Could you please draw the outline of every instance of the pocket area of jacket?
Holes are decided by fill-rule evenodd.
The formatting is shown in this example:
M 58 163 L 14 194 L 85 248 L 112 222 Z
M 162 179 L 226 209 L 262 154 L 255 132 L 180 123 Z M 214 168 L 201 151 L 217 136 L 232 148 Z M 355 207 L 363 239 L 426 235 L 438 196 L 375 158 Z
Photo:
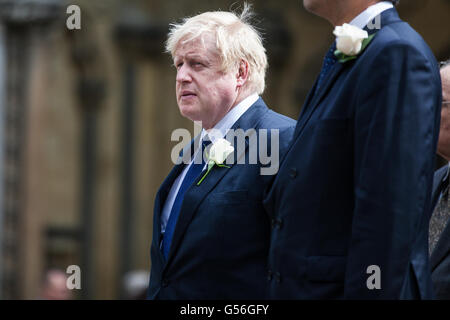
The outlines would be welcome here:
M 225 205 L 230 204 L 244 204 L 249 201 L 248 196 L 248 191 L 246 190 L 240 190 L 236 191 L 230 191 L 226 192 L 212 193 L 209 195 L 209 199 L 210 203 L 214 205 L 215 204 Z
M 345 276 L 346 262 L 346 256 L 311 256 L 307 258 L 307 277 L 309 281 L 320 282 L 339 282 L 343 281 Z

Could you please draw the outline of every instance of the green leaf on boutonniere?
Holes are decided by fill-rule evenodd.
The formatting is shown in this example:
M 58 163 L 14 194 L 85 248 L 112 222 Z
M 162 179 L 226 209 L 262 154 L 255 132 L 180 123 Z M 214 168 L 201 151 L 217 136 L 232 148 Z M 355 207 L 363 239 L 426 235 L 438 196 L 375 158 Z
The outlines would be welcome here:
M 216 164 L 219 167 L 223 167 L 230 168 L 229 166 L 221 164 L 217 164 L 213 161 L 211 161 L 208 163 L 208 167 L 206 172 L 203 176 L 199 181 L 197 184 L 197 186 L 199 186 L 209 173 Z
M 349 56 L 345 54 L 338 50 L 336 50 L 335 53 L 334 53 L 340 63 L 344 63 L 348 61 L 353 60 L 357 58 L 357 55 Z
M 365 49 L 372 40 L 374 38 L 375 34 L 375 33 L 371 35 L 369 35 L 369 37 L 363 40 L 361 49 L 360 53 L 365 50 Z
M 334 54 L 337 58 L 339 63 L 344 63 L 348 61 L 356 59 L 365 49 L 369 44 L 371 42 L 375 35 L 375 33 L 362 41 L 361 49 L 360 52 L 356 55 L 352 55 L 350 56 L 343 53 L 339 50 L 335 50 Z

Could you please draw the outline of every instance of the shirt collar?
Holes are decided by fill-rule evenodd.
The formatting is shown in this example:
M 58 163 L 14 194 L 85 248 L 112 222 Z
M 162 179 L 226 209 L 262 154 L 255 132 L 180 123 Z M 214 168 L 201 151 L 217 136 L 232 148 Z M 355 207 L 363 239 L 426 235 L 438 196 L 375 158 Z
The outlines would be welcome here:
M 359 28 L 363 29 L 367 24 L 384 11 L 390 9 L 394 7 L 391 1 L 381 1 L 369 7 L 361 13 L 348 24 L 350 24 Z
M 219 139 L 223 138 L 239 118 L 259 99 L 259 96 L 256 92 L 243 100 L 229 111 L 209 132 L 202 128 L 201 139 L 203 140 L 207 134 L 212 143 Z
M 450 163 L 449 161 L 445 175 L 442 180 L 444 180 L 448 178 L 450 170 Z

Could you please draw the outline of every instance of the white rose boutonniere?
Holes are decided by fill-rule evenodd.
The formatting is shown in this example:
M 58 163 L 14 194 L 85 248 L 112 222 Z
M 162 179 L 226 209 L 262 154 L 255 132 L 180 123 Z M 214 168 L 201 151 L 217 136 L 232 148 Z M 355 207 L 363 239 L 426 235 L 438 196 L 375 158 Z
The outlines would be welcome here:
M 352 25 L 346 24 L 340 26 L 336 26 L 333 33 L 337 38 L 336 43 L 337 50 L 335 51 L 335 55 L 338 59 L 339 62 L 343 63 L 356 58 L 367 46 L 371 41 L 375 35 L 375 34 L 370 35 L 364 30 Z
M 211 147 L 207 156 L 207 171 L 201 179 L 196 185 L 200 185 L 205 178 L 215 165 L 219 167 L 223 167 L 230 168 L 230 167 L 223 164 L 226 158 L 233 152 L 234 152 L 234 148 L 228 140 L 221 138 L 216 141 Z

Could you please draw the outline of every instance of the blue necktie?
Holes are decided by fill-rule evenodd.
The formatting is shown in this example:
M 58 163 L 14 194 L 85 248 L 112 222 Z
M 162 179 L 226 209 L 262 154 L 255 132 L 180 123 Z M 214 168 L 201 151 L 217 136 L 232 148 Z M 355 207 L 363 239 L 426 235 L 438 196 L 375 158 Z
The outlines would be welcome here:
M 320 87 L 323 83 L 323 82 L 326 78 L 327 74 L 337 61 L 337 59 L 334 53 L 336 50 L 336 42 L 334 41 L 326 55 L 324 59 L 323 64 L 319 77 L 316 91 L 320 89 Z
M 212 142 L 208 140 L 202 140 L 201 163 L 196 163 L 197 161 L 193 161 L 182 182 L 172 207 L 171 211 L 166 227 L 163 238 L 162 247 L 162 251 L 165 258 L 167 259 L 176 224 L 179 216 L 185 193 L 193 183 L 199 176 L 205 166 L 205 162 L 203 156 L 204 149 Z

